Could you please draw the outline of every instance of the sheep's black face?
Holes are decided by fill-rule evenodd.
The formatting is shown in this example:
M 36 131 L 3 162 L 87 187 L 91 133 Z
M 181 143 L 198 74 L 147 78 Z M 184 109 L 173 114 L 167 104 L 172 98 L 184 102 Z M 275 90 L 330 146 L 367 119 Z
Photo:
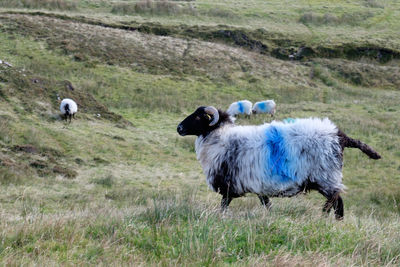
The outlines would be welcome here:
M 206 107 L 199 107 L 194 113 L 190 115 L 186 118 L 179 124 L 177 128 L 177 132 L 182 136 L 189 135 L 194 135 L 198 136 L 203 134 L 209 132 L 213 127 L 209 125 L 212 120 L 212 116 L 206 113 L 205 110 Z
M 69 116 L 70 115 L 70 111 L 69 104 L 67 104 L 64 106 L 65 114 L 65 115 Z

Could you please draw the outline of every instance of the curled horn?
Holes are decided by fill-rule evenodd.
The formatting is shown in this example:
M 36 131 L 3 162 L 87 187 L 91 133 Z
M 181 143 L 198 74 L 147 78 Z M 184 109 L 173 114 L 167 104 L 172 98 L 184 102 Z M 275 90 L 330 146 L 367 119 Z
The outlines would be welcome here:
M 218 110 L 214 107 L 213 106 L 209 106 L 204 109 L 204 110 L 207 114 L 211 115 L 213 119 L 212 120 L 209 125 L 210 126 L 212 126 L 216 124 L 219 120 L 219 114 Z

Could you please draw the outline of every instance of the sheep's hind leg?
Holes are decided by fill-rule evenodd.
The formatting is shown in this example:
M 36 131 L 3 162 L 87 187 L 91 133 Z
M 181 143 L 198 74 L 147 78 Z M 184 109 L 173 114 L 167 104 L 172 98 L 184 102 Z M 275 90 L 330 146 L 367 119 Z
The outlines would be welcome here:
M 258 195 L 258 197 L 261 203 L 265 208 L 269 208 L 271 207 L 271 203 L 268 197 L 269 196 L 266 196 Z
M 225 195 L 222 196 L 221 205 L 221 211 L 225 211 L 228 207 L 233 198 L 229 196 Z
M 335 212 L 335 218 L 338 220 L 342 220 L 344 216 L 343 200 L 342 199 L 338 192 L 337 192 L 332 195 L 328 196 L 324 194 L 325 197 L 327 197 L 327 200 L 323 208 L 323 212 L 329 213 L 332 207 L 334 208 Z

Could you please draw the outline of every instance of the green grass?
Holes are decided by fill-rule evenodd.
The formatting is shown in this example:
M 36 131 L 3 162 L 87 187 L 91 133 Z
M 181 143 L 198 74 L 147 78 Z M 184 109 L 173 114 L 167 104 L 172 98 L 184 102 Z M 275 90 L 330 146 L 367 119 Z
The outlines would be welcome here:
M 0 3 L 0 7 L 15 8 L 41 9 L 58 10 L 74 10 L 77 8 L 76 3 L 76 1 L 70 0 L 1 0 Z
M 305 266 L 326 265 L 398 265 L 400 252 L 399 218 L 400 210 L 400 133 L 400 87 L 398 58 L 383 62 L 367 56 L 352 57 L 344 53 L 333 59 L 321 55 L 294 61 L 282 60 L 269 50 L 265 52 L 213 35 L 222 29 L 249 36 L 285 53 L 305 42 L 312 47 L 362 47 L 364 41 L 394 50 L 399 48 L 398 36 L 393 33 L 398 25 L 398 5 L 393 1 L 355 1 L 351 2 L 303 1 L 284 4 L 277 1 L 198 1 L 176 5 L 196 5 L 197 13 L 179 15 L 139 13 L 130 14 L 111 13 L 112 6 L 135 3 L 131 1 L 76 1 L 76 10 L 51 11 L 50 15 L 11 14 L 6 8 L 0 16 L 0 59 L 12 63 L 12 68 L 0 64 L 0 262 L 4 265 L 221 265 Z M 373 162 L 358 150 L 346 149 L 344 158 L 345 218 L 342 223 L 322 214 L 323 197 L 315 192 L 289 199 L 272 199 L 273 207 L 269 210 L 262 209 L 255 195 L 234 200 L 228 212 L 221 214 L 219 210 L 220 196 L 209 190 L 194 151 L 194 138 L 177 136 L 176 125 L 199 105 L 214 105 L 223 109 L 237 99 L 274 99 L 279 104 L 275 120 L 290 117 L 328 117 L 350 136 L 362 140 L 378 150 L 384 158 Z M 67 126 L 59 117 L 57 96 L 77 99 L 79 107 L 77 119 Z M 272 121 L 270 117 L 261 115 L 236 120 L 238 124 L 258 124 Z M 346 15 L 373 14 L 348 23 Z M 122 30 L 124 26 L 141 25 L 138 31 Z M 305 21 L 301 21 L 302 15 L 313 14 Z

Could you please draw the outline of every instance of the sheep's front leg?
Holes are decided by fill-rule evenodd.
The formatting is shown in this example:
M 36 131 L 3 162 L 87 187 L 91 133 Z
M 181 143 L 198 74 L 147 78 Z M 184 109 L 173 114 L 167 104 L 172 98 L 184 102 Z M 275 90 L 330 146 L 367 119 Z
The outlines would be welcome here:
M 261 203 L 265 208 L 269 208 L 271 205 L 269 198 L 266 196 L 258 195 L 259 198 Z
M 231 201 L 232 201 L 232 197 L 231 197 L 227 195 L 223 195 L 222 197 L 221 204 L 221 211 L 225 211 L 228 207 Z
M 336 220 L 343 220 L 344 214 L 344 208 L 343 201 L 340 195 L 338 195 L 337 200 L 334 205 L 335 212 L 335 216 Z

